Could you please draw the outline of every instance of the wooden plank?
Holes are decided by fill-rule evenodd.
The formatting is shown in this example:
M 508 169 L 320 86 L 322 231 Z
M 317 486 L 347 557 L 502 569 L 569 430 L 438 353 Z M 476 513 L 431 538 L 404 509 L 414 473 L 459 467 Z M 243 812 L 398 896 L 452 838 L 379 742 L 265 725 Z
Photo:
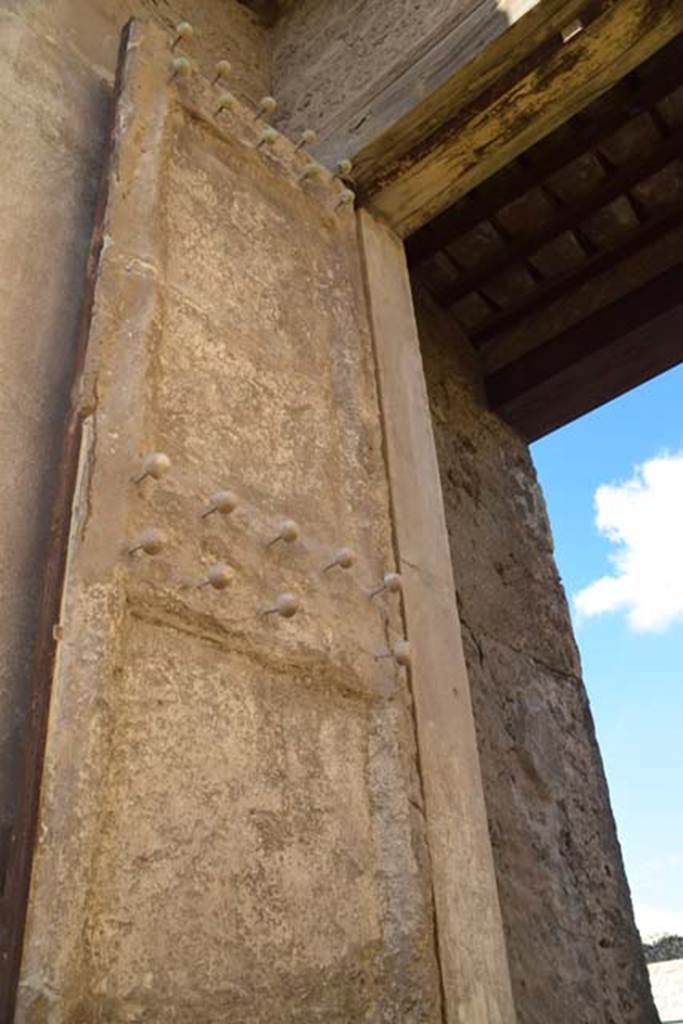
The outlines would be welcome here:
M 608 135 L 633 118 L 656 107 L 657 102 L 675 90 L 683 81 L 681 62 L 683 58 L 683 38 L 679 37 L 666 48 L 666 58 L 653 75 L 638 83 L 636 88 L 630 78 L 620 81 L 611 93 L 614 100 L 606 111 L 602 111 L 584 124 L 579 124 L 563 142 L 529 164 L 514 164 L 505 171 L 504 182 L 482 198 L 471 199 L 465 207 L 460 204 L 447 210 L 411 236 L 406 243 L 409 265 L 416 266 L 536 186 L 541 185 L 548 177 L 591 149 Z
M 359 222 L 371 323 L 373 332 L 396 535 L 397 556 L 404 582 L 403 595 L 407 634 L 413 649 L 411 677 L 415 710 L 418 749 L 432 868 L 436 925 L 445 1007 L 445 1020 L 452 1024 L 513 1024 L 515 1017 L 484 799 L 467 672 L 463 652 L 437 458 L 403 245 L 394 233 L 361 210 Z
M 681 299 L 683 284 L 683 264 L 679 264 L 604 308 L 489 376 L 486 387 L 491 407 L 520 431 L 527 440 L 533 440 L 683 360 L 683 306 Z
M 499 407 L 496 411 L 530 443 L 565 425 L 683 362 L 683 305 L 678 305 L 655 319 L 602 347 L 580 362 Z
M 52 518 L 31 673 L 27 683 L 30 690 L 29 714 L 24 724 L 23 758 L 17 804 L 19 811 L 13 830 L 8 854 L 3 888 L 0 894 L 0 913 L 2 921 L 2 941 L 0 945 L 0 1021 L 13 1021 L 36 831 L 46 732 L 57 641 L 55 630 L 59 620 L 71 519 L 72 502 L 78 473 L 83 423 L 85 412 L 77 398 L 70 412 L 62 444 L 59 475 Z M 100 256 L 104 242 L 104 227 L 111 167 L 115 160 L 120 134 L 118 102 L 125 78 L 131 27 L 130 21 L 122 32 L 111 111 L 110 128 L 94 219 L 75 357 L 74 381 L 81 379 L 85 363 Z
M 355 177 L 361 202 L 384 217 L 401 237 L 411 234 L 608 89 L 683 30 L 683 0 L 540 0 L 539 4 L 496 41 L 372 143 L 355 157 Z M 561 29 L 578 16 L 586 27 L 567 43 L 562 40 Z

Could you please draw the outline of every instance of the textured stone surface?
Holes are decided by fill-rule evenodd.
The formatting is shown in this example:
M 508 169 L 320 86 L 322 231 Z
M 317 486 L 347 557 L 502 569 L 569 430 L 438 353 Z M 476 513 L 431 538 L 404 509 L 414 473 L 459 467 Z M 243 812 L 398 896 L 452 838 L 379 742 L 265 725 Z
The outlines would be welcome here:
M 506 425 L 486 410 L 473 354 L 464 338 L 454 338 L 452 324 L 441 319 L 423 295 L 418 297 L 417 312 L 437 443 L 494 854 L 516 1006 L 520 1024 L 546 1024 L 569 1020 L 575 1024 L 657 1024 L 594 731 L 565 599 L 553 560 L 553 545 L 545 507 L 527 447 Z
M 341 4 L 331 0 L 302 0 L 288 9 L 276 27 L 273 57 L 273 81 L 281 106 L 279 117 L 291 133 L 309 127 L 323 132 L 344 107 L 361 95 L 372 90 L 373 84 L 396 77 L 408 65 L 410 56 L 448 21 L 462 17 L 477 3 L 471 0 L 412 0 L 352 0 Z
M 0 157 L 0 249 L 2 256 L 0 324 L 0 529 L 3 539 L 0 555 L 3 607 L 0 640 L 0 875 L 14 814 L 18 752 L 27 700 L 35 625 L 55 481 L 55 472 L 72 379 L 73 359 L 87 255 L 121 27 L 132 13 L 153 18 L 169 30 L 185 14 L 190 16 L 198 34 L 187 48 L 207 74 L 217 58 L 228 55 L 235 67 L 234 91 L 256 98 L 268 90 L 269 64 L 264 30 L 244 7 L 231 0 L 203 0 L 202 5 L 150 0 L 5 0 L 0 11 L 0 129 L 3 141 Z
M 389 507 L 371 348 L 352 213 L 333 214 L 341 186 L 330 181 L 303 190 L 294 179 L 303 159 L 284 141 L 263 155 L 253 145 L 260 131 L 247 110 L 231 116 L 225 134 L 202 113 L 212 110 L 212 94 L 205 84 L 166 89 L 168 52 L 164 38 L 150 29 L 133 39 L 119 127 L 123 142 L 115 164 L 82 403 L 95 409 L 87 419 L 47 747 L 42 804 L 17 1019 L 22 1024 L 140 1021 L 346 1022 L 435 1024 L 441 1017 L 424 828 L 408 681 L 391 661 L 374 658 L 403 629 L 395 598 L 370 604 L 366 586 L 393 565 Z M 243 503 L 230 519 L 199 519 L 209 494 L 222 486 L 237 490 Z M 169 547 L 155 559 L 126 555 L 126 547 L 149 525 L 165 529 Z M 130 483 L 146 451 L 166 450 L 174 465 L 162 482 Z M 301 596 L 303 611 L 290 622 L 259 615 L 285 587 Z M 197 588 L 211 562 L 221 559 L 234 566 L 235 583 L 224 593 Z M 341 543 L 351 544 L 359 559 L 353 572 L 322 575 L 321 568 Z M 282 515 L 297 518 L 303 532 L 296 545 L 266 548 Z

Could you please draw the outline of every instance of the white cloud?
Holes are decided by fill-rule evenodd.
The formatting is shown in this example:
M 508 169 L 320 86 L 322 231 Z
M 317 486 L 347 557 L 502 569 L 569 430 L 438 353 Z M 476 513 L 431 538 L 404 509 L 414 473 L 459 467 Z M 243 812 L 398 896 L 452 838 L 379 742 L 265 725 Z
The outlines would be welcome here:
M 624 483 L 601 485 L 595 493 L 596 527 L 617 548 L 610 556 L 615 572 L 596 580 L 573 597 L 578 616 L 589 617 L 609 612 L 624 611 L 630 628 L 639 632 L 661 631 L 676 622 L 683 621 L 683 452 L 651 459 L 636 469 L 632 478 Z
M 634 908 L 634 914 L 639 932 L 643 941 L 652 941 L 664 935 L 683 935 L 683 911 L 636 902 Z

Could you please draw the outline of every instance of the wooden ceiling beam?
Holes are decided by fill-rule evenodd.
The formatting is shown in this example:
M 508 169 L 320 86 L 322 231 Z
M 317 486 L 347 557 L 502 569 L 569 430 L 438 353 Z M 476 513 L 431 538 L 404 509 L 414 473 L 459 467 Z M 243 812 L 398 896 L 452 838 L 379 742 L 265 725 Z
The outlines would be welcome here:
M 361 202 L 383 216 L 402 237 L 408 236 L 595 99 L 683 30 L 683 0 L 539 0 L 538 4 L 495 41 L 355 156 L 354 173 Z M 565 44 L 560 31 L 578 17 L 585 28 Z
M 683 126 L 659 143 L 644 159 L 626 164 L 606 179 L 601 186 L 581 200 L 560 210 L 559 215 L 538 230 L 515 239 L 491 260 L 465 274 L 451 286 L 435 296 L 438 302 L 446 307 L 453 304 L 470 292 L 476 291 L 488 281 L 512 265 L 525 260 L 559 235 L 578 226 L 588 217 L 664 167 L 673 160 L 683 155 Z
M 621 238 L 610 248 L 601 250 L 590 256 L 577 268 L 560 277 L 548 281 L 538 286 L 531 295 L 523 297 L 521 301 L 468 332 L 471 342 L 478 348 L 490 343 L 494 345 L 496 336 L 516 327 L 524 320 L 541 312 L 553 303 L 565 298 L 587 281 L 617 267 L 625 260 L 667 235 L 683 227 L 683 208 L 678 208 L 674 211 L 668 210 L 665 214 L 647 221 L 637 229 L 625 240 Z
M 490 407 L 517 429 L 527 441 L 532 441 L 669 368 L 683 362 L 683 264 L 678 264 L 641 287 L 583 320 L 489 376 L 485 382 Z
M 542 186 L 546 179 L 579 157 L 589 152 L 608 136 L 626 123 L 644 112 L 651 112 L 658 102 L 683 84 L 683 37 L 678 37 L 668 46 L 666 58 L 651 77 L 637 81 L 635 89 L 630 78 L 623 79 L 614 87 L 619 91 L 610 107 L 586 123 L 577 125 L 570 137 L 528 165 L 516 164 L 506 171 L 503 183 L 494 192 L 481 198 L 473 198 L 464 209 L 461 204 L 450 208 L 405 240 L 410 267 L 415 267 L 533 188 Z
M 683 336 L 683 305 L 679 305 L 647 324 L 602 347 L 586 359 L 499 408 L 498 414 L 530 444 L 537 440 L 682 363 L 681 340 Z

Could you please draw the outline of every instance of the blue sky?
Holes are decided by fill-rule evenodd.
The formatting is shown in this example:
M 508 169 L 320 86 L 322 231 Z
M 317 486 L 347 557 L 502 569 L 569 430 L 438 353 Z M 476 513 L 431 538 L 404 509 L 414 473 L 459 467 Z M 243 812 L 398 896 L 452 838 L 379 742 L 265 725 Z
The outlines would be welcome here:
M 680 488 L 683 446 L 683 366 L 674 369 L 534 444 L 531 449 L 548 505 L 555 540 L 557 561 L 573 610 L 585 679 L 594 715 L 637 918 L 642 933 L 683 932 L 683 610 L 681 598 L 683 571 L 683 493 Z M 603 576 L 621 575 L 612 558 L 621 547 L 596 527 L 595 492 L 604 484 L 623 485 L 601 493 L 602 519 L 626 520 L 627 545 L 632 542 L 631 561 L 611 598 L 590 585 Z M 637 467 L 665 455 L 653 468 L 660 470 L 659 483 L 650 483 L 637 474 Z M 589 613 L 578 613 L 573 597 L 583 590 L 580 603 Z M 677 465 L 676 487 L 666 485 Z M 669 574 L 669 583 L 660 586 L 658 573 Z M 611 602 L 615 610 L 599 611 Z

